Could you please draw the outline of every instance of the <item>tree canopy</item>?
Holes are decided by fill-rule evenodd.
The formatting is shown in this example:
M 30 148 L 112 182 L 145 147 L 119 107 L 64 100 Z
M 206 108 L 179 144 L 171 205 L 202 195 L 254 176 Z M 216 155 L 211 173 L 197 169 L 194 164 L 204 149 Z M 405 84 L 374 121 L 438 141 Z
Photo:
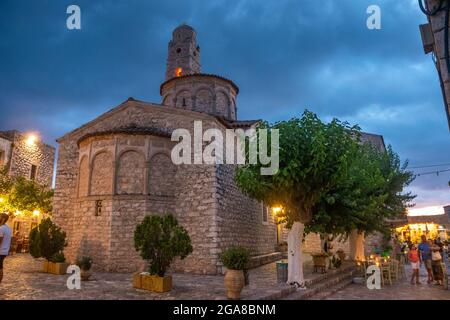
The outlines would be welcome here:
M 18 211 L 20 211 L 26 214 L 30 214 L 34 211 L 37 210 L 43 213 L 51 213 L 52 209 L 52 204 L 53 190 L 32 180 L 28 180 L 22 177 L 10 177 L 6 169 L 1 167 L 0 172 L 0 211 L 5 211 L 11 213 Z
M 406 170 L 407 163 L 401 166 L 400 159 L 390 146 L 383 152 L 368 144 L 362 144 L 360 140 L 361 133 L 359 127 L 334 119 L 329 123 L 323 123 L 313 112 L 305 111 L 301 118 L 295 118 L 273 124 L 263 123 L 261 127 L 269 130 L 278 129 L 280 138 L 280 153 L 279 172 L 272 176 L 259 175 L 261 164 L 247 164 L 239 167 L 236 174 L 236 181 L 241 190 L 251 197 L 262 201 L 272 206 L 282 206 L 288 226 L 297 221 L 304 223 L 306 233 L 313 232 L 335 234 L 347 234 L 354 230 L 369 232 L 384 231 L 386 227 L 386 219 L 397 217 L 404 214 L 414 196 L 409 193 L 402 193 L 404 187 L 408 185 L 414 178 L 413 174 Z

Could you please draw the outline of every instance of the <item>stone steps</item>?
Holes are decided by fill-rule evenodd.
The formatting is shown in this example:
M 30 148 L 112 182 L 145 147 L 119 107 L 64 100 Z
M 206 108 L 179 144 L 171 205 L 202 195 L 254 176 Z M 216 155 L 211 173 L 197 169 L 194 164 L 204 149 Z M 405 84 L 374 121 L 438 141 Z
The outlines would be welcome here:
M 341 269 L 335 270 L 330 270 L 328 273 L 309 281 L 306 281 L 307 289 L 305 290 L 299 290 L 292 293 L 285 297 L 286 300 L 308 300 L 323 299 L 336 292 L 340 290 L 346 286 L 352 283 L 353 277 L 356 272 L 356 268 L 353 266 L 348 266 Z
M 251 257 L 248 265 L 248 269 L 253 269 L 261 266 L 267 264 L 280 260 L 284 258 L 284 254 L 281 252 L 273 252 L 273 253 Z

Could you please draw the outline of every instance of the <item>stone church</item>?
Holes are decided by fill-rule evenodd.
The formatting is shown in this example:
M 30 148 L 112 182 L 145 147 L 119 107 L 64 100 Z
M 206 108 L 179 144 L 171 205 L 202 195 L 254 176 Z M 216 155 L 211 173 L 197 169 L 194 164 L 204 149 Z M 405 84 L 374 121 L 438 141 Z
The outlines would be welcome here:
M 171 132 L 178 128 L 184 128 L 192 131 L 194 121 L 202 120 L 204 130 L 211 128 L 225 129 L 234 128 L 248 129 L 258 122 L 237 120 L 236 98 L 240 90 L 233 81 L 217 75 L 201 73 L 200 49 L 196 41 L 196 32 L 190 26 L 182 25 L 173 31 L 173 39 L 169 42 L 166 78 L 160 87 L 161 103 L 149 103 L 130 98 L 111 110 L 58 139 L 59 144 L 53 219 L 67 232 L 68 244 L 65 253 L 68 260 L 73 261 L 80 255 L 88 255 L 92 257 L 97 268 L 109 271 L 135 271 L 143 266 L 142 260 L 134 249 L 133 236 L 136 225 L 148 214 L 173 213 L 190 234 L 194 250 L 185 260 L 174 263 L 174 270 L 206 274 L 215 274 L 222 271 L 218 256 L 223 249 L 236 244 L 247 246 L 255 256 L 273 253 L 277 242 L 277 228 L 272 214 L 261 204 L 244 196 L 234 184 L 234 165 L 173 165 L 171 158 L 171 149 L 175 143 L 171 141 Z
M 202 120 L 203 129 L 216 128 L 221 130 L 238 128 L 247 129 L 257 124 L 258 120 L 237 120 L 237 96 L 240 88 L 232 81 L 220 76 L 201 72 L 200 53 L 194 29 L 187 25 L 182 25 L 173 30 L 173 37 L 169 44 L 165 81 L 160 85 L 161 103 L 150 103 L 130 98 L 109 111 L 58 139 L 59 144 L 53 219 L 67 232 L 68 244 L 65 253 L 68 260 L 73 261 L 82 254 L 93 257 L 95 268 L 108 271 L 129 272 L 142 269 L 145 264 L 134 249 L 133 238 L 136 225 L 148 214 L 173 213 L 188 232 L 192 240 L 194 251 L 184 260 L 175 262 L 172 270 L 202 274 L 215 274 L 223 272 L 219 257 L 222 250 L 232 245 L 244 245 L 252 251 L 254 265 L 280 258 L 277 246 L 285 237 L 282 227 L 278 226 L 270 208 L 243 195 L 234 183 L 235 166 L 227 164 L 215 165 L 173 165 L 171 158 L 171 150 L 175 143 L 171 141 L 172 130 L 182 128 L 193 131 L 194 121 Z M 318 237 L 314 235 L 306 238 L 306 244 L 320 248 Z

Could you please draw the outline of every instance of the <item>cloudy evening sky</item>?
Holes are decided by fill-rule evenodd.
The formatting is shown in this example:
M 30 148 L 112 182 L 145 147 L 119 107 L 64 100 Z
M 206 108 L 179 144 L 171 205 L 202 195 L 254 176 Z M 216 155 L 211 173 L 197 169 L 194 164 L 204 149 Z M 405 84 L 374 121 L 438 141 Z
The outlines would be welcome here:
M 241 88 L 238 100 L 238 118 L 243 119 L 263 119 L 274 121 L 301 115 L 306 107 L 327 120 L 335 117 L 360 125 L 364 131 L 383 135 L 387 144 L 391 144 L 404 160 L 409 159 L 411 167 L 441 164 L 448 164 L 441 167 L 414 169 L 417 173 L 450 168 L 450 136 L 437 74 L 430 55 L 424 55 L 418 25 L 426 22 L 426 17 L 420 12 L 416 0 L 252 0 L 112 1 L 50 0 L 46 1 L 2 0 L 0 4 L 0 130 L 38 131 L 43 139 L 56 146 L 55 139 L 117 105 L 129 97 L 160 103 L 159 86 L 164 79 L 167 47 L 173 29 L 183 21 L 197 29 L 202 61 L 202 71 L 222 75 L 233 80 Z M 417 207 L 450 204 L 450 172 L 418 176 L 410 188 L 417 196 Z M 74 3 L 81 7 L 82 29 L 70 31 L 66 27 L 66 7 Z M 382 12 L 382 30 L 366 29 L 367 7 L 372 4 L 380 5 Z

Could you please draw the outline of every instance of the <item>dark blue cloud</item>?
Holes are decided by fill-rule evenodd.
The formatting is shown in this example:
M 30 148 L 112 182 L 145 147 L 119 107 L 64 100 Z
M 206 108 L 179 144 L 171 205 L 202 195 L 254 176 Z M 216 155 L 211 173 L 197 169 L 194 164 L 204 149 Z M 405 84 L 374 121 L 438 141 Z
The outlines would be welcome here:
M 130 96 L 143 100 L 159 102 L 159 84 L 163 81 L 167 46 L 173 28 L 185 21 L 196 28 L 202 52 L 202 71 L 220 74 L 233 79 L 241 88 L 238 103 L 240 118 L 262 118 L 274 121 L 298 115 L 307 107 L 325 119 L 336 117 L 358 124 L 366 131 L 382 134 L 401 156 L 416 165 L 450 162 L 450 140 L 437 75 L 430 57 L 423 54 L 418 25 L 427 21 L 414 0 L 289 0 L 267 1 L 252 0 L 128 1 L 49 0 L 45 1 L 2 0 L 0 7 L 0 129 L 39 130 L 47 141 L 51 141 L 115 106 Z M 430 175 L 418 178 L 411 187 L 418 195 L 418 206 L 450 203 L 448 182 L 450 174 Z M 69 31 L 66 27 L 66 7 L 71 4 L 80 5 L 82 13 L 82 31 Z M 366 29 L 367 6 L 378 3 L 382 10 L 382 30 L 375 31 Z

